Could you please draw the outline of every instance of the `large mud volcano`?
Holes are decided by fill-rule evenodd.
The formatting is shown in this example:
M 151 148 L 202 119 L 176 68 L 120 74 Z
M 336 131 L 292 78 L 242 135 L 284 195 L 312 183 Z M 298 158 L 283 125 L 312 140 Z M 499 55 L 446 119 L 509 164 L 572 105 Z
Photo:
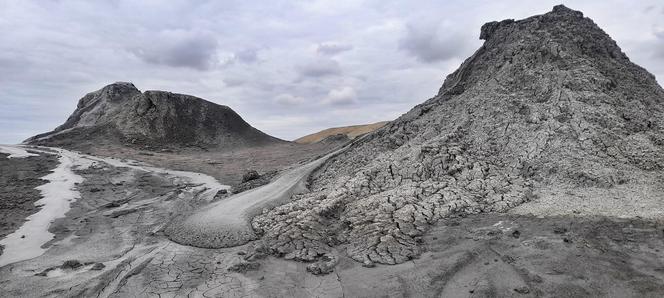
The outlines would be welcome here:
M 485 43 L 453 73 L 448 76 L 437 95 L 365 138 L 355 141 L 348 150 L 329 160 L 312 177 L 311 192 L 255 218 L 252 225 L 274 251 L 289 258 L 313 261 L 343 243 L 350 257 L 363 263 L 402 263 L 419 255 L 421 238 L 433 223 L 448 216 L 489 212 L 504 212 L 523 203 L 547 198 L 555 204 L 558 199 L 573 205 L 584 199 L 602 204 L 614 188 L 636 189 L 660 184 L 664 162 L 664 115 L 663 110 L 664 92 L 650 73 L 631 62 L 612 39 L 583 13 L 557 5 L 551 12 L 517 21 L 507 20 L 482 25 L 480 37 Z M 620 214 L 634 216 L 642 214 L 626 214 L 627 205 L 642 201 L 638 193 L 625 192 L 623 196 L 610 199 Z M 650 197 L 662 197 L 664 193 L 659 187 L 650 187 Z M 557 196 L 564 193 L 585 195 Z

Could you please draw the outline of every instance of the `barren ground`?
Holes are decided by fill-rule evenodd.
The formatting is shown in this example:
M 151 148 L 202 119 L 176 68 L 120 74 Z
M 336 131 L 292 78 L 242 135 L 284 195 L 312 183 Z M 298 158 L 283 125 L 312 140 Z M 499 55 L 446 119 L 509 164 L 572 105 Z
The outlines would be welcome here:
M 198 172 L 213 176 L 224 184 L 233 185 L 240 183 L 243 174 L 250 170 L 259 170 L 260 174 L 276 170 L 281 170 L 294 164 L 303 163 L 325 154 L 342 144 L 336 143 L 328 143 L 322 142 L 314 144 L 283 143 L 258 147 L 219 151 L 211 149 L 190 148 L 180 149 L 170 152 L 158 152 L 126 147 L 110 147 L 89 149 L 79 148 L 82 152 L 97 156 L 108 156 L 142 161 L 170 169 Z
M 599 296 L 628 297 L 660 297 L 664 287 L 664 222 L 653 219 L 647 220 L 592 216 L 557 216 L 540 218 L 526 215 L 482 214 L 441 221 L 420 239 L 424 253 L 409 262 L 397 265 L 378 265 L 367 268 L 347 257 L 341 245 L 335 250 L 336 268 L 328 275 L 313 275 L 306 270 L 309 264 L 272 256 L 261 256 L 261 240 L 232 248 L 208 249 L 184 246 L 170 241 L 163 235 L 162 227 L 177 215 L 187 214 L 208 203 L 201 195 L 200 187 L 161 173 L 149 172 L 98 162 L 87 169 L 76 171 L 86 179 L 77 187 L 82 197 L 74 202 L 66 217 L 55 221 L 50 230 L 56 236 L 43 256 L 0 267 L 0 285 L 6 295 L 17 297 L 273 297 L 398 297 L 410 296 L 437 297 L 576 297 Z

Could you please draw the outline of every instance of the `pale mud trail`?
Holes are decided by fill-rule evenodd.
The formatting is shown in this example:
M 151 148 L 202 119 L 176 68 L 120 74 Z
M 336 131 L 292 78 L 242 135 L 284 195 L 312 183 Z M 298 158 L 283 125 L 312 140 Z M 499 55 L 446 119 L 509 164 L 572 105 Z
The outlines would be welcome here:
M 12 145 L 0 145 L 0 153 L 2 153 L 9 154 L 8 158 L 23 158 L 32 156 L 36 156 L 39 154 L 30 153 L 26 150 L 25 149 L 18 146 Z
M 306 180 L 312 172 L 336 152 L 334 152 L 298 167 L 292 169 L 284 173 L 275 180 L 268 184 L 230 197 L 205 207 L 183 220 L 178 221 L 168 227 L 166 232 L 171 240 L 186 245 L 205 248 L 220 248 L 241 245 L 258 238 L 250 224 L 251 219 L 265 208 L 273 208 L 286 202 L 295 194 L 306 192 Z
M 0 267 L 12 263 L 36 257 L 42 255 L 45 250 L 42 246 L 53 238 L 53 233 L 48 231 L 50 225 L 55 219 L 63 217 L 69 211 L 71 202 L 80 198 L 80 193 L 74 189 L 76 185 L 84 180 L 71 170 L 75 167 L 83 169 L 91 165 L 91 161 L 83 159 L 76 153 L 60 149 L 53 149 L 55 153 L 59 155 L 59 164 L 51 173 L 41 178 L 49 182 L 36 188 L 41 192 L 42 199 L 34 203 L 42 208 L 38 212 L 28 217 L 26 222 L 17 230 L 0 241 L 0 245 L 5 245 L 4 253 L 0 256 Z M 20 157 L 35 156 L 38 154 L 28 153 L 20 147 L 13 147 L 14 153 L 9 156 Z

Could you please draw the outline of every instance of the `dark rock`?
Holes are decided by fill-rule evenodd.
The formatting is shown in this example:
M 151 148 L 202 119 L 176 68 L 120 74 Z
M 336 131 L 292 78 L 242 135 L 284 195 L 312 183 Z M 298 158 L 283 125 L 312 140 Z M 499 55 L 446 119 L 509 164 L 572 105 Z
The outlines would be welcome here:
M 233 187 L 231 191 L 236 194 L 258 187 L 262 186 L 269 183 L 277 174 L 277 171 L 271 171 L 259 176 L 257 178 L 251 179 L 247 181 L 243 182 Z M 248 172 L 245 176 L 249 174 Z M 244 181 L 244 176 L 242 180 Z M 253 176 L 253 174 L 250 175 Z
M 216 201 L 224 198 L 228 196 L 229 194 L 228 190 L 226 189 L 220 189 L 215 195 L 213 199 L 213 201 Z
M 524 286 L 523 287 L 515 288 L 514 291 L 520 294 L 526 294 L 530 293 L 530 289 L 528 287 Z
M 90 270 L 94 270 L 96 271 L 104 269 L 106 266 L 102 263 L 95 263 L 90 269 Z
M 556 226 L 555 228 L 554 226 L 553 232 L 556 234 L 565 234 L 567 232 L 567 228 L 558 226 Z
M 260 177 L 259 173 L 258 172 L 254 170 L 251 170 L 249 171 L 243 175 L 242 180 L 243 183 L 246 182 L 253 180 L 259 179 Z
M 65 269 L 76 269 L 84 265 L 79 261 L 77 260 L 66 260 L 60 267 L 60 268 Z
M 517 239 L 520 238 L 521 233 L 519 232 L 521 231 L 516 230 L 512 232 L 512 237 L 517 238 Z
M 368 260 L 365 260 L 362 264 L 363 267 L 370 268 L 374 268 L 376 266 L 375 263 L 370 260 L 366 259 Z
M 331 273 L 338 262 L 338 258 L 335 256 L 330 254 L 326 254 L 320 258 L 320 259 L 313 263 L 308 265 L 306 268 L 307 271 L 315 275 L 323 275 Z

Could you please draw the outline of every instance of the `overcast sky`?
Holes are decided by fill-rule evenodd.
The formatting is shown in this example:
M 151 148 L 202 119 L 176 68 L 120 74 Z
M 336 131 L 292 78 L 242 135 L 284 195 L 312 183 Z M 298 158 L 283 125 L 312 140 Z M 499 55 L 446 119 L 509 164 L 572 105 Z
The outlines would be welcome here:
M 17 143 L 32 135 L 50 130 L 65 121 L 83 95 L 116 81 L 131 81 L 141 90 L 162 90 L 193 95 L 231 107 L 252 125 L 272 135 L 288 140 L 329 127 L 366 123 L 393 119 L 437 93 L 443 79 L 480 46 L 479 34 L 482 23 L 509 18 L 518 19 L 550 11 L 554 4 L 563 3 L 588 15 L 614 38 L 631 59 L 656 75 L 660 83 L 664 81 L 664 1 L 599 0 L 595 1 L 385 1 L 334 0 L 330 1 L 149 1 L 125 0 L 91 1 L 54 1 L 0 0 L 0 143 Z

